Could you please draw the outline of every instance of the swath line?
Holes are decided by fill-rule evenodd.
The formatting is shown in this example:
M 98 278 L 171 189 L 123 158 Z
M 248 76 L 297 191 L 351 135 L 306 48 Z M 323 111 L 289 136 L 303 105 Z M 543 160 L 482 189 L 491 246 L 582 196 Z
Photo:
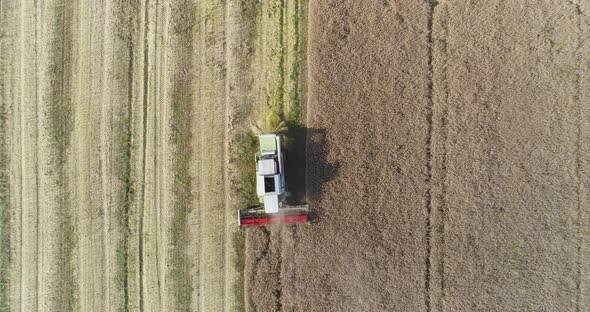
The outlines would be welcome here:
M 148 28 L 149 16 L 148 14 L 149 0 L 145 0 L 144 19 L 143 23 L 144 31 L 143 79 L 142 102 L 142 194 L 142 202 L 140 206 L 141 211 L 138 215 L 138 246 L 139 286 L 139 311 L 143 311 L 143 223 L 145 199 L 146 167 L 146 147 L 147 139 L 146 135 L 147 131 L 147 104 L 149 69 L 148 57 L 149 49 L 147 36 L 148 34 Z
M 429 3 L 430 9 L 427 27 L 428 31 L 427 43 L 428 45 L 428 70 L 429 74 L 428 85 L 428 96 L 427 119 L 428 136 L 426 142 L 427 166 L 427 177 L 428 189 L 426 193 L 426 208 L 427 212 L 426 229 L 426 241 L 425 278 L 425 301 L 426 311 L 431 311 L 431 281 L 432 235 L 432 177 L 433 157 L 432 153 L 433 121 L 433 108 L 434 104 L 433 93 L 433 78 L 434 74 L 433 61 L 433 24 L 434 12 L 437 2 L 431 0 Z

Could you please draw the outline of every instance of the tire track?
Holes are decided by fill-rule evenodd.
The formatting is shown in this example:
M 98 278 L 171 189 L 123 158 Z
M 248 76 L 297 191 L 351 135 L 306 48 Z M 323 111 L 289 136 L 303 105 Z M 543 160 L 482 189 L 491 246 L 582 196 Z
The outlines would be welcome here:
M 577 16 L 578 38 L 578 42 L 575 53 L 576 63 L 580 67 L 576 70 L 575 83 L 575 90 L 574 101 L 577 105 L 578 110 L 577 115 L 578 120 L 576 162 L 577 182 L 577 199 L 578 203 L 577 224 L 577 234 L 578 238 L 577 255 L 578 276 L 576 283 L 577 294 L 576 299 L 576 311 L 583 311 L 590 303 L 590 292 L 588 288 L 588 281 L 583 277 L 588 276 L 589 267 L 588 256 L 588 246 L 590 243 L 590 233 L 588 230 L 590 206 L 588 202 L 588 192 L 584 191 L 589 189 L 589 167 L 590 151 L 587 146 L 590 146 L 590 130 L 587 121 L 589 116 L 588 105 L 583 105 L 589 101 L 587 93 L 581 90 L 587 90 L 590 85 L 589 73 L 590 71 L 590 58 L 584 53 L 590 46 L 590 37 L 588 33 L 590 26 L 588 22 L 588 17 L 583 13 L 583 9 L 580 3 L 570 3 L 573 7 Z
M 196 285 L 193 289 L 191 295 L 191 309 L 194 311 L 201 311 L 201 302 L 202 292 L 201 285 L 203 280 L 201 273 L 202 259 L 203 255 L 201 238 L 203 233 L 203 220 L 201 211 L 203 199 L 202 185 L 204 180 L 202 174 L 204 167 L 202 159 L 200 157 L 204 148 L 202 132 L 202 128 L 194 125 L 191 129 L 192 137 L 191 144 L 192 148 L 191 152 L 193 156 L 191 159 L 191 178 L 195 182 L 191 196 L 193 200 L 191 204 L 193 208 L 189 218 L 189 224 L 191 227 L 191 236 L 196 239 L 191 240 L 189 249 L 194 259 L 193 265 L 190 271 L 191 276 Z M 198 24 L 194 26 L 199 30 L 195 32 L 192 48 L 196 51 L 192 61 L 193 66 L 196 70 L 195 78 L 196 82 L 191 90 L 196 94 L 192 109 L 194 118 L 200 118 L 203 114 L 204 110 L 201 102 L 204 92 L 204 88 L 205 74 L 202 68 L 204 61 L 205 54 L 203 49 L 205 40 L 203 32 L 203 2 L 195 2 L 196 18 Z
M 144 265 L 143 228 L 145 212 L 146 165 L 147 157 L 147 124 L 148 102 L 149 68 L 149 46 L 148 44 L 149 16 L 148 12 L 149 0 L 145 0 L 143 4 L 144 8 L 143 18 L 141 22 L 142 27 L 139 32 L 143 34 L 143 43 L 143 63 L 141 64 L 143 77 L 141 94 L 140 96 L 142 105 L 141 108 L 141 127 L 142 131 L 140 135 L 141 137 L 141 169 L 140 173 L 141 179 L 141 202 L 138 207 L 138 245 L 138 279 L 139 277 L 138 287 L 139 311 L 144 311 L 144 290 L 143 267 Z
M 39 160 L 38 153 L 36 150 L 35 155 L 34 171 L 35 187 L 35 244 L 36 252 L 35 257 L 36 275 L 37 273 L 35 284 L 35 302 L 36 310 L 39 311 L 39 292 L 40 283 L 39 279 L 40 275 L 39 254 L 40 254 L 39 241 L 39 207 L 40 203 L 39 196 Z M 38 47 L 39 35 L 37 18 L 39 18 L 39 6 L 35 3 L 35 72 L 35 143 L 35 147 L 39 148 L 39 108 L 40 104 L 39 97 L 39 82 L 38 75 L 39 67 L 38 60 L 39 56 Z
M 425 269 L 425 308 L 427 312 L 432 311 L 431 300 L 431 295 L 432 250 L 433 240 L 432 236 L 433 216 L 432 212 L 433 208 L 432 201 L 433 185 L 433 143 L 434 103 L 434 91 L 433 82 L 434 78 L 433 53 L 434 46 L 433 33 L 433 21 L 436 7 L 438 3 L 436 0 L 430 0 L 429 14 L 427 22 L 427 29 L 428 35 L 427 42 L 428 48 L 427 59 L 429 75 L 429 79 L 427 84 L 428 92 L 428 106 L 426 115 L 428 136 L 426 138 L 426 161 L 427 179 L 426 183 L 429 185 L 425 196 L 425 205 L 427 217 L 425 229 L 426 229 L 426 246 Z
M 132 153 L 134 145 L 133 135 L 134 131 L 134 116 L 136 115 L 133 110 L 134 102 L 134 93 L 136 89 L 134 82 L 135 73 L 134 66 L 136 59 L 134 55 L 135 29 L 136 11 L 132 4 L 121 4 L 120 13 L 123 17 L 119 27 L 129 31 L 122 34 L 120 38 L 123 42 L 123 51 L 121 51 L 121 56 L 125 51 L 127 55 L 127 73 L 120 76 L 120 80 L 127 79 L 121 83 L 126 82 L 127 91 L 126 98 L 126 108 L 127 112 L 120 125 L 123 129 L 123 137 L 124 147 L 122 153 L 122 170 L 121 181 L 124 187 L 122 212 L 121 225 L 123 229 L 122 240 L 117 256 L 124 256 L 124 261 L 118 277 L 122 280 L 123 294 L 123 311 L 129 311 L 134 306 L 131 301 L 134 288 L 133 279 L 134 268 L 133 267 L 135 246 L 131 247 L 134 241 L 133 234 L 134 226 L 132 218 L 134 203 L 134 189 L 137 185 L 133 179 Z
M 197 174 L 204 175 L 199 186 L 200 196 L 199 210 L 201 219 L 205 222 L 201 223 L 201 236 L 199 268 L 199 310 L 204 311 L 211 310 L 220 311 L 224 308 L 225 288 L 224 266 L 225 260 L 224 239 L 225 233 L 224 152 L 225 92 L 227 68 L 225 50 L 226 39 L 225 24 L 225 3 L 219 2 L 207 1 L 202 4 L 200 12 L 202 37 L 202 57 L 199 69 L 202 73 L 200 82 L 203 86 L 199 104 L 201 108 L 200 120 L 197 125 L 201 138 L 201 148 L 198 161 L 204 170 Z
M 223 150 L 223 187 L 224 199 L 223 222 L 222 226 L 224 230 L 223 247 L 224 254 L 223 271 L 223 278 L 224 282 L 223 291 L 223 311 L 234 311 L 233 305 L 235 301 L 228 297 L 231 293 L 229 289 L 233 283 L 229 279 L 230 275 L 229 271 L 231 267 L 231 252 L 228 248 L 232 239 L 231 228 L 228 228 L 228 212 L 230 212 L 229 171 L 229 140 L 230 108 L 231 95 L 230 86 L 230 74 L 233 69 L 233 65 L 230 51 L 232 43 L 231 21 L 230 10 L 233 6 L 230 2 L 224 2 L 224 19 L 223 23 L 224 29 L 224 56 L 225 74 L 224 97 L 223 142 L 224 143 Z
M 577 8 L 577 12 L 580 19 L 579 29 L 581 42 L 578 48 L 578 52 L 580 56 L 579 64 L 581 64 L 579 71 L 578 91 L 579 97 L 578 96 L 580 110 L 579 114 L 580 128 L 580 148 L 581 156 L 580 163 L 581 167 L 580 200 L 580 205 L 581 211 L 580 218 L 581 238 L 580 251 L 582 260 L 580 273 L 581 277 L 590 275 L 590 261 L 583 261 L 590 258 L 590 193 L 583 190 L 590 190 L 590 124 L 584 121 L 590 120 L 590 107 L 582 103 L 590 103 L 590 95 L 582 90 L 590 90 L 590 57 L 588 53 L 584 53 L 584 51 L 590 51 L 590 2 L 579 1 Z M 590 280 L 582 278 L 580 285 L 580 307 L 586 307 L 590 306 Z
M 168 262 L 166 250 L 167 246 L 167 240 L 165 227 L 170 205 L 168 199 L 170 191 L 169 186 L 168 153 L 169 149 L 166 123 L 170 123 L 168 115 L 169 105 L 166 101 L 166 85 L 167 63 L 166 57 L 167 47 L 167 13 L 165 5 L 161 5 L 160 1 L 156 0 L 154 10 L 155 17 L 154 34 L 154 79 L 153 94 L 154 116 L 154 129 L 153 133 L 154 149 L 154 182 L 155 190 L 154 195 L 153 228 L 154 246 L 154 264 L 156 272 L 156 285 L 160 310 L 172 310 L 166 291 L 174 286 L 168 286 L 166 277 L 167 273 L 165 269 Z
M 580 312 L 582 307 L 581 308 L 582 287 L 581 289 L 582 279 L 582 272 L 583 268 L 582 261 L 582 248 L 583 244 L 582 227 L 583 220 L 582 205 L 582 151 L 582 122 L 581 117 L 583 116 L 582 109 L 582 104 L 580 100 L 581 96 L 581 75 L 580 70 L 577 70 L 575 78 L 575 86 L 574 103 L 577 103 L 578 109 L 578 127 L 576 135 L 576 141 L 577 148 L 576 153 L 577 191 L 576 189 L 577 205 L 577 237 L 578 241 L 577 252 L 577 268 L 576 293 L 576 312 Z M 569 3 L 573 6 L 576 12 L 578 33 L 576 52 L 575 53 L 576 63 L 581 64 L 583 40 L 582 20 L 583 16 L 579 4 Z
M 14 241 L 12 237 L 14 226 L 13 195 L 15 187 L 11 180 L 12 171 L 11 152 L 13 131 L 12 122 L 15 107 L 14 98 L 14 63 L 13 56 L 10 52 L 15 50 L 14 42 L 15 38 L 14 22 L 15 4 L 11 5 L 0 1 L 0 250 L 0 311 L 9 311 L 12 298 L 10 283 L 13 273 L 11 269 L 13 265 L 12 256 L 14 252 Z
M 109 273 L 113 272 L 116 274 L 115 264 L 112 262 L 114 253 L 111 251 L 110 246 L 117 246 L 117 241 L 113 241 L 113 235 L 111 235 L 109 229 L 113 227 L 110 219 L 113 214 L 113 210 L 111 206 L 113 199 L 117 201 L 116 190 L 121 190 L 121 186 L 117 183 L 117 179 L 112 179 L 112 172 L 114 165 L 110 162 L 113 157 L 113 149 L 117 148 L 114 144 L 116 135 L 113 135 L 107 131 L 112 129 L 115 134 L 118 129 L 113 122 L 113 116 L 117 110 L 107 99 L 107 88 L 110 87 L 106 68 L 114 66 L 108 66 L 111 43 L 108 36 L 109 30 L 109 14 L 112 10 L 110 1 L 106 0 L 102 5 L 102 12 L 103 20 L 101 26 L 104 32 L 102 37 L 103 41 L 102 65 L 100 76 L 103 83 L 103 87 L 100 96 L 100 102 L 104 104 L 100 106 L 99 134 L 100 132 L 100 166 L 99 179 L 101 187 L 100 202 L 102 214 L 102 248 L 103 266 L 100 271 L 103 277 L 104 281 L 100 287 L 103 293 L 102 308 L 104 311 L 117 309 L 119 306 L 113 306 L 113 299 L 110 291 L 113 287 L 114 276 Z M 117 203 L 116 207 L 122 203 Z M 108 191 L 113 189 L 112 193 Z
M 144 85 L 142 81 L 144 68 L 142 54 L 144 50 L 141 23 L 146 14 L 138 0 L 137 1 L 123 4 L 119 3 L 118 12 L 120 18 L 114 27 L 120 31 L 115 38 L 121 41 L 120 55 L 127 55 L 119 75 L 114 75 L 121 80 L 119 85 L 126 86 L 125 95 L 122 94 L 120 103 L 126 103 L 126 112 L 119 123 L 122 130 L 121 174 L 120 179 L 123 189 L 122 200 L 124 204 L 120 207 L 122 216 L 120 220 L 123 229 L 121 243 L 116 253 L 118 262 L 121 266 L 117 279 L 123 290 L 122 292 L 123 310 L 139 311 L 142 303 L 142 282 L 140 272 L 142 263 L 141 232 L 141 219 L 143 203 L 143 145 L 143 90 Z M 114 58 L 120 60 L 124 58 Z
M 144 239 L 143 235 L 144 229 L 144 212 L 146 192 L 147 130 L 148 96 L 148 80 L 149 76 L 148 55 L 148 1 L 138 1 L 129 7 L 134 13 L 134 19 L 130 21 L 133 25 L 129 50 L 131 62 L 130 67 L 132 75 L 128 78 L 132 84 L 129 95 L 131 103 L 130 114 L 131 129 L 130 134 L 131 139 L 130 162 L 130 186 L 131 190 L 129 220 L 130 227 L 129 236 L 129 300 L 128 311 L 144 311 L 144 281 L 143 277 L 144 255 Z
M 96 34 L 95 39 L 101 47 L 100 60 L 92 67 L 98 68 L 93 84 L 98 86 L 97 94 L 93 98 L 93 106 L 97 108 L 97 119 L 93 121 L 98 124 L 94 129 L 100 129 L 97 134 L 98 150 L 90 146 L 98 161 L 96 177 L 97 184 L 101 185 L 99 194 L 95 195 L 97 203 L 97 215 L 96 224 L 102 223 L 102 237 L 97 238 L 98 243 L 102 239 L 103 268 L 95 268 L 94 274 L 103 278 L 95 278 L 93 282 L 102 281 L 94 287 L 94 292 L 90 296 L 97 298 L 95 305 L 87 310 L 125 310 L 127 306 L 127 272 L 126 230 L 128 226 L 127 215 L 128 211 L 129 165 L 129 100 L 128 93 L 132 89 L 127 78 L 129 74 L 129 58 L 127 46 L 131 31 L 127 23 L 132 13 L 125 10 L 124 6 L 115 1 L 107 0 L 103 3 L 98 1 L 93 7 L 99 17 L 93 25 L 93 29 Z M 101 232 L 98 224 L 96 234 Z
M 18 79 L 20 71 L 20 58 L 23 54 L 13 53 L 7 53 L 3 51 L 12 51 L 19 52 L 20 46 L 20 9 L 18 4 L 2 2 L 0 22 L 3 26 L 0 31 L 0 44 L 3 50 L 0 54 L 0 61 L 3 69 L 2 78 L 1 105 L 6 113 L 4 117 L 5 127 L 6 168 L 5 182 L 8 186 L 7 193 L 7 202 L 5 208 L 10 217 L 7 221 L 8 227 L 3 231 L 9 241 L 10 250 L 6 250 L 9 262 L 3 264 L 7 270 L 5 277 L 5 300 L 2 304 L 6 307 L 4 311 L 11 309 L 15 311 L 20 311 L 20 299 L 19 295 L 21 270 L 20 264 L 22 240 L 21 222 L 22 192 L 21 167 L 20 162 L 22 158 L 20 139 L 22 135 L 20 131 L 20 87 Z M 3 24 L 8 21 L 12 22 Z
M 37 108 L 38 104 L 37 89 L 37 80 L 30 81 L 32 77 L 36 77 L 37 69 L 37 34 L 39 26 L 37 22 L 37 7 L 28 1 L 19 5 L 19 28 L 18 39 L 20 43 L 19 56 L 19 73 L 17 77 L 19 88 L 17 99 L 19 103 L 18 115 L 19 123 L 17 132 L 21 135 L 18 144 L 20 150 L 18 154 L 19 160 L 19 173 L 17 179 L 20 183 L 20 198 L 18 209 L 20 213 L 18 231 L 19 253 L 15 259 L 19 262 L 17 282 L 11 284 L 20 286 L 14 298 L 19 301 L 15 308 L 24 311 L 33 311 L 38 309 L 37 300 L 38 293 L 37 286 L 37 257 L 38 249 L 37 238 L 36 213 L 38 204 L 36 191 L 38 187 L 36 180 L 37 175 L 34 169 L 37 163 L 36 145 L 37 127 Z
M 47 1 L 40 9 L 42 13 L 39 18 L 44 28 L 40 33 L 41 50 L 37 57 L 38 66 L 36 76 L 39 81 L 39 92 L 37 149 L 39 149 L 39 160 L 37 170 L 38 187 L 37 194 L 39 202 L 37 219 L 39 252 L 38 257 L 39 269 L 37 277 L 39 297 L 37 303 L 38 311 L 75 309 L 77 303 L 74 270 L 75 225 L 71 208 L 68 187 L 71 182 L 67 173 L 73 126 L 72 95 L 72 71 L 73 7 L 59 1 Z
M 144 91 L 144 143 L 144 185 L 142 215 L 142 230 L 140 234 L 142 242 L 142 262 L 141 275 L 143 292 L 142 297 L 143 304 L 142 308 L 147 311 L 162 311 L 162 282 L 160 275 L 158 259 L 160 250 L 159 246 L 161 238 L 159 234 L 159 212 L 158 202 L 160 189 L 161 163 L 161 156 L 158 138 L 160 134 L 161 107 L 159 101 L 161 74 L 160 70 L 161 36 L 160 6 L 158 1 L 146 1 L 146 8 L 145 32 L 144 79 L 145 87 Z
M 199 149 L 195 152 L 199 155 L 196 162 L 198 169 L 195 174 L 198 178 L 198 205 L 197 203 L 198 232 L 199 242 L 196 247 L 198 248 L 198 263 L 197 276 L 198 284 L 192 298 L 195 311 L 204 311 L 204 276 L 205 272 L 204 268 L 204 262 L 205 252 L 203 247 L 204 243 L 201 238 L 204 237 L 205 232 L 204 227 L 209 220 L 204 220 L 204 214 L 203 210 L 206 208 L 204 198 L 204 185 L 206 181 L 204 173 L 206 169 L 204 158 L 205 144 L 205 136 L 203 133 L 203 128 L 200 124 L 195 130 L 195 136 L 198 140 L 197 145 Z M 206 61 L 206 49 L 202 48 L 206 46 L 205 22 L 206 8 L 205 2 L 200 2 L 198 8 L 199 30 L 199 45 L 201 51 L 197 61 L 197 66 L 199 73 L 199 91 L 196 110 L 201 118 L 200 123 L 204 122 L 204 117 L 206 113 L 204 99 L 207 87 L 206 82 L 208 78 L 204 68 Z
M 431 226 L 432 239 L 431 252 L 431 274 L 430 295 L 431 310 L 444 311 L 445 283 L 444 277 L 445 255 L 445 222 L 447 170 L 447 114 L 448 92 L 447 79 L 447 36 L 448 38 L 446 4 L 437 4 L 432 13 L 431 30 L 432 67 L 433 111 L 432 147 L 431 151 L 432 159 L 432 175 L 431 192 L 432 203 Z
M 590 281 L 586 277 L 590 275 L 590 239 L 590 195 L 588 191 L 590 188 L 590 122 L 590 106 L 583 103 L 590 103 L 590 94 L 582 90 L 590 90 L 590 56 L 582 51 L 590 51 L 590 20 L 588 17 L 588 12 L 590 5 L 585 5 L 586 13 L 579 14 L 579 18 L 582 19 L 579 30 L 582 42 L 579 47 L 578 51 L 580 58 L 578 64 L 581 64 L 579 70 L 578 92 L 579 122 L 580 141 L 578 145 L 580 156 L 579 184 L 578 188 L 580 197 L 579 200 L 579 221 L 580 237 L 579 252 L 581 261 L 579 274 L 580 278 L 578 303 L 577 305 L 581 310 L 590 306 Z M 585 8 L 580 7 L 580 13 Z
M 24 188 L 23 175 L 23 167 L 24 155 L 23 140 L 24 136 L 23 125 L 23 84 L 21 80 L 23 68 L 22 68 L 24 53 L 23 48 L 25 41 L 23 37 L 23 7 L 19 4 L 14 7 L 13 17 L 16 22 L 13 30 L 14 34 L 14 48 L 17 53 L 12 54 L 13 66 L 13 79 L 14 95 L 12 101 L 11 140 L 9 147 L 10 149 L 10 163 L 11 169 L 10 180 L 13 187 L 11 193 L 11 208 L 13 216 L 11 222 L 12 226 L 10 235 L 12 248 L 11 253 L 10 298 L 10 305 L 13 310 L 18 311 L 22 311 L 22 286 L 23 242 L 23 192 Z

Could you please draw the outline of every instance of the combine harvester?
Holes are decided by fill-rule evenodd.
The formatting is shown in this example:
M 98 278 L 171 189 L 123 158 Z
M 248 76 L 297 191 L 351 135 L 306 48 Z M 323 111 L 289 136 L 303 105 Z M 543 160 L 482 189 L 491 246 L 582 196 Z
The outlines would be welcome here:
M 262 225 L 274 223 L 304 223 L 308 221 L 308 205 L 291 206 L 286 204 L 286 199 L 287 195 L 286 188 L 284 168 L 284 157 L 282 149 L 281 135 L 275 133 L 258 135 L 260 150 L 255 154 L 256 170 L 256 186 L 258 198 L 261 205 L 252 208 L 242 209 L 238 211 L 238 221 L 240 226 L 257 225 Z

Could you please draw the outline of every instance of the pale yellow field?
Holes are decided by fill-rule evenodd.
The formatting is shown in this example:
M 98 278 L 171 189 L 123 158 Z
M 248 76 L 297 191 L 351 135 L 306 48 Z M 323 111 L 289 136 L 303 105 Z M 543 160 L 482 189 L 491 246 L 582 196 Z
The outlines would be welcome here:
M 108 0 L 91 2 L 50 0 L 42 2 L 0 1 L 0 52 L 2 168 L 2 198 L 0 311 L 118 311 L 236 311 L 244 308 L 243 235 L 237 231 L 236 209 L 245 203 L 234 184 L 244 183 L 242 175 L 232 168 L 241 160 L 232 155 L 243 144 L 243 135 L 250 126 L 270 92 L 277 92 L 276 50 L 269 49 L 278 38 L 266 34 L 262 12 L 282 9 L 280 2 L 260 4 L 235 1 L 137 1 L 126 3 Z

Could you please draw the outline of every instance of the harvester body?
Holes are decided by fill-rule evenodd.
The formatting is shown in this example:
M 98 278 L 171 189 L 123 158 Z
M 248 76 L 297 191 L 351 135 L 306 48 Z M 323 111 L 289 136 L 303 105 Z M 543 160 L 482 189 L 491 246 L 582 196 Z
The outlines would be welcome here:
M 255 155 L 256 171 L 256 188 L 260 206 L 246 209 L 241 209 L 238 214 L 239 225 L 258 225 L 272 223 L 282 223 L 307 222 L 307 205 L 295 206 L 289 206 L 285 204 L 287 195 L 285 179 L 284 162 L 284 156 L 282 146 L 282 139 L 280 134 L 271 133 L 258 135 L 260 148 Z
M 285 196 L 285 190 L 284 159 L 281 146 L 281 136 L 273 134 L 263 134 L 259 136 L 260 149 L 255 156 L 256 166 L 257 194 L 261 205 L 262 203 L 266 213 L 278 213 L 279 205 L 284 200 Z

